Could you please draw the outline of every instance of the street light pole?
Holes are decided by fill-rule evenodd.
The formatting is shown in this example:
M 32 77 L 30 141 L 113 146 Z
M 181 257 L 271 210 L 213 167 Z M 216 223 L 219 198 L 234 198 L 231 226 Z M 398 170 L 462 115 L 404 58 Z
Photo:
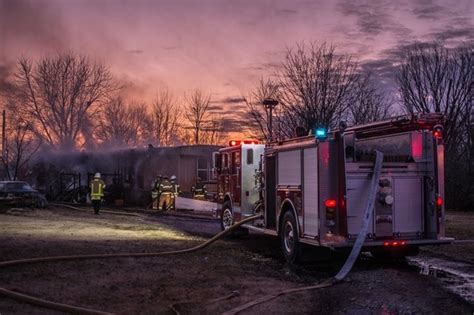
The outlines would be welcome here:
M 274 99 L 266 98 L 268 99 L 264 99 L 262 103 L 264 105 L 265 109 L 269 111 L 269 122 L 268 126 L 269 130 L 268 142 L 271 142 L 273 139 L 273 114 L 273 108 L 274 108 L 278 105 L 278 101 Z

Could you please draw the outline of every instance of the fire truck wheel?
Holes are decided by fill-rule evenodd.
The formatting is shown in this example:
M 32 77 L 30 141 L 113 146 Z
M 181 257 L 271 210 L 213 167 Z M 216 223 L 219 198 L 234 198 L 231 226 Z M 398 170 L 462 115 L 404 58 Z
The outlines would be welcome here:
M 230 204 L 229 201 L 226 201 L 223 205 L 222 209 L 221 222 L 221 228 L 222 230 L 226 230 L 232 226 L 234 222 L 232 209 Z
M 296 220 L 294 216 L 292 211 L 286 211 L 284 215 L 282 220 L 280 233 L 281 245 L 284 256 L 288 263 L 292 264 L 298 261 L 300 254 L 300 249 L 299 238 L 297 230 Z

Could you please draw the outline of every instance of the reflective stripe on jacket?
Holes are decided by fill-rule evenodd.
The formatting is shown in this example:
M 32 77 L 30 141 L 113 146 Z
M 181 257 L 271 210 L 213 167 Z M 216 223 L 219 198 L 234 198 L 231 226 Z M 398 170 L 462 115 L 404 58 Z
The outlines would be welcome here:
M 100 200 L 102 196 L 103 198 L 104 192 L 105 184 L 102 180 L 98 179 L 93 179 L 90 185 L 91 191 L 91 200 Z

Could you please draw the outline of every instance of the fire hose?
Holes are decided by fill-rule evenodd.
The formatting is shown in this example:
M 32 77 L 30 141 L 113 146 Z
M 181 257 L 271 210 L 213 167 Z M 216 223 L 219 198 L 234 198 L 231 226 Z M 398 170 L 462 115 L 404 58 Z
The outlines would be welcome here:
M 23 265 L 44 262 L 51 262 L 96 259 L 119 258 L 133 258 L 152 257 L 190 253 L 205 248 L 224 236 L 236 230 L 242 225 L 262 218 L 262 214 L 256 216 L 248 217 L 216 235 L 210 239 L 196 246 L 185 249 L 170 251 L 147 253 L 132 253 L 110 254 L 86 255 L 54 256 L 56 257 L 44 257 L 15 260 L 0 262 L 0 267 Z M 0 287 L 0 294 L 18 301 L 69 313 L 84 314 L 111 314 L 111 313 L 75 306 L 54 302 L 15 292 L 2 287 Z
M 382 168 L 383 156 L 381 152 L 376 151 L 376 159 L 362 225 L 361 229 L 353 246 L 349 256 L 340 271 L 333 277 L 321 283 L 309 286 L 284 290 L 255 299 L 223 313 L 229 315 L 237 314 L 252 307 L 274 299 L 282 295 L 298 292 L 318 289 L 331 286 L 339 282 L 345 278 L 352 268 L 362 248 L 370 221 L 373 214 L 378 182 Z M 0 268 L 9 266 L 30 264 L 42 262 L 51 262 L 96 259 L 119 258 L 132 258 L 153 257 L 188 253 L 197 251 L 206 247 L 245 224 L 264 217 L 262 215 L 248 217 L 216 235 L 210 239 L 196 246 L 187 249 L 150 253 L 131 253 L 111 254 L 89 255 L 79 255 L 48 257 L 43 257 L 27 259 L 23 259 L 0 262 Z M 0 287 L 0 294 L 18 301 L 40 306 L 60 311 L 79 314 L 111 314 L 111 313 L 80 307 L 50 301 L 19 293 Z
M 372 176 L 368 198 L 363 219 L 363 223 L 349 256 L 341 269 L 333 278 L 330 278 L 321 283 L 304 287 L 285 290 L 264 296 L 246 303 L 223 313 L 223 315 L 234 315 L 252 307 L 274 299 L 282 295 L 298 292 L 319 289 L 331 286 L 344 279 L 350 271 L 359 255 L 367 233 L 368 227 L 374 211 L 374 206 L 378 184 L 382 167 L 383 157 L 383 153 L 376 151 L 376 157 L 373 176 Z

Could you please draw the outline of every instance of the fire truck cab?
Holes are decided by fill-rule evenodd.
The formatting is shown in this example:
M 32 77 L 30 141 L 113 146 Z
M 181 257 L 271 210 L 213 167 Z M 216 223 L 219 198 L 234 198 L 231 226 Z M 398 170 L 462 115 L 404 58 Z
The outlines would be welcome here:
M 264 218 L 244 226 L 249 229 L 281 237 L 283 255 L 292 263 L 299 257 L 301 243 L 338 249 L 351 248 L 363 222 L 375 160 L 374 149 L 384 153 L 381 176 L 378 183 L 374 211 L 364 243 L 364 248 L 373 252 L 412 254 L 422 245 L 448 243 L 453 240 L 444 236 L 444 148 L 442 135 L 444 118 L 441 114 L 417 114 L 393 118 L 389 120 L 327 132 L 319 130 L 309 136 L 294 138 L 262 145 L 254 141 L 231 141 L 229 146 L 215 154 L 215 165 L 218 178 L 218 200 L 222 203 L 221 222 L 223 230 L 246 217 L 261 213 Z
M 261 195 L 256 188 L 255 176 L 260 168 L 260 159 L 264 151 L 265 145 L 260 143 L 256 140 L 231 140 L 228 147 L 223 148 L 219 152 L 215 152 L 213 156 L 214 170 L 217 176 L 218 187 L 217 200 L 222 203 L 222 208 L 220 216 L 222 229 L 226 229 L 243 218 L 254 215 L 254 207 L 261 199 Z

